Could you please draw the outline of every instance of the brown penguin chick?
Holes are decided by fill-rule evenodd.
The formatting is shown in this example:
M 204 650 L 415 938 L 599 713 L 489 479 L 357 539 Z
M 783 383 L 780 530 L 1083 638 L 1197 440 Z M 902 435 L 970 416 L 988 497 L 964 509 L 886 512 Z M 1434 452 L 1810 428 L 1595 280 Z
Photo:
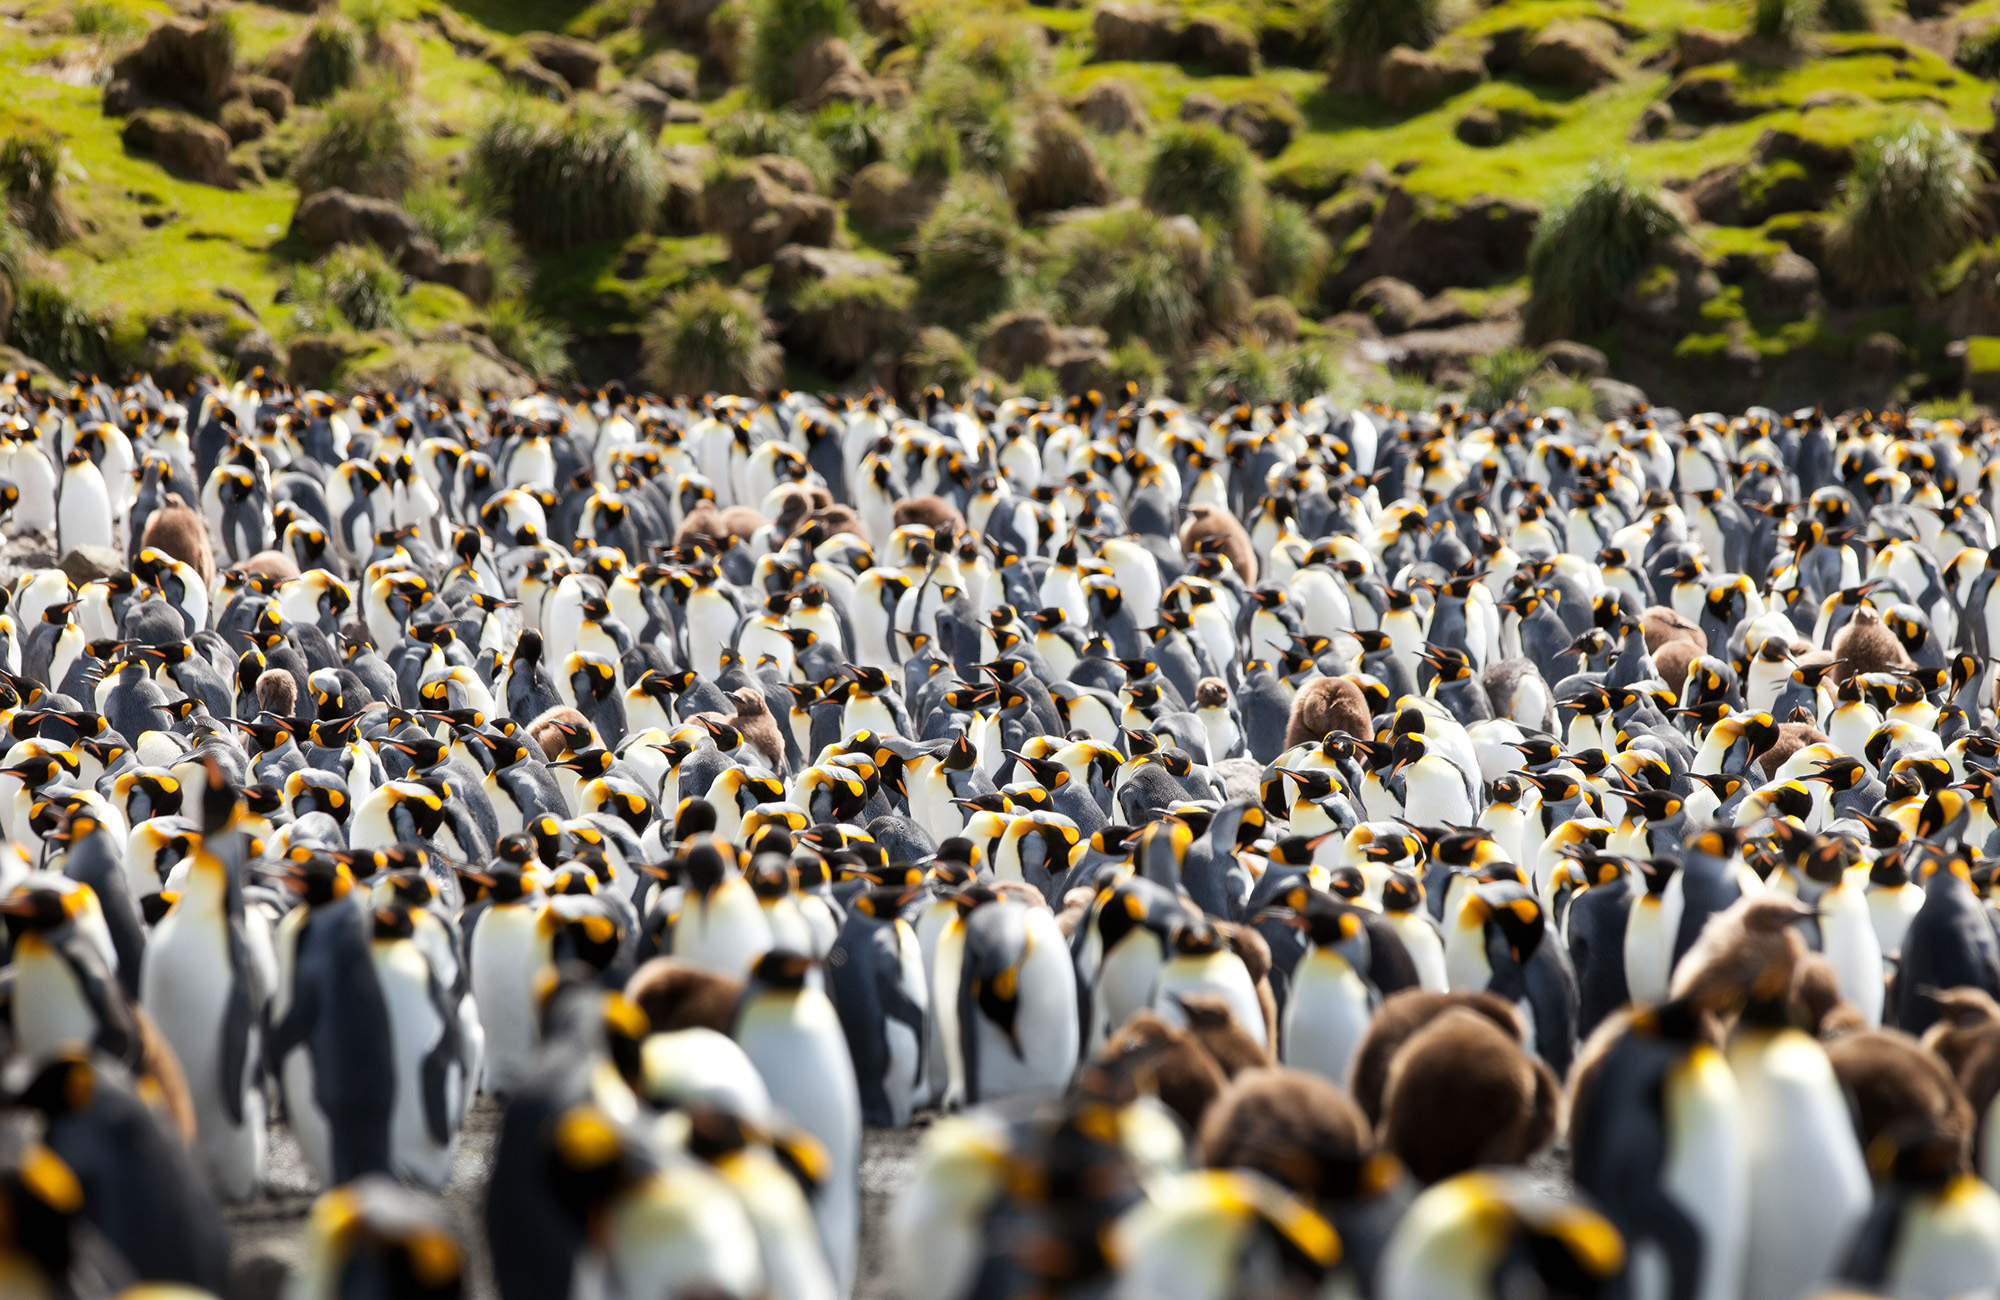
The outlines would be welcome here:
M 205 587 L 213 589 L 215 576 L 213 552 L 205 520 L 178 493 L 168 493 L 162 504 L 148 516 L 141 540 L 141 547 L 157 549 L 191 566 L 201 577 Z
M 1345 676 L 1323 676 L 1313 678 L 1300 687 L 1293 701 L 1284 743 L 1286 749 L 1302 743 L 1320 743 L 1330 732 L 1341 731 L 1357 739 L 1370 739 L 1373 734 L 1366 698 L 1360 686 Z
M 1096 891 L 1087 886 L 1070 889 L 1063 899 L 1063 908 L 1057 915 L 1058 925 L 1066 938 L 1073 937 L 1076 930 L 1087 917 L 1096 897 Z
M 1763 751 L 1754 761 L 1761 767 L 1764 777 L 1768 780 L 1797 751 L 1810 745 L 1828 742 L 1828 737 L 1812 725 L 1793 721 L 1781 721 L 1778 725 L 1778 738 L 1770 748 Z
M 1134 1014 L 1100 1051 L 1096 1062 L 1118 1082 L 1117 1099 L 1124 1103 L 1141 1094 L 1155 1095 L 1193 1130 L 1200 1128 L 1203 1117 L 1228 1082 L 1224 1073 L 1197 1038 L 1186 1029 L 1168 1023 L 1148 1009 Z
M 1551 1141 L 1556 1131 L 1561 1087 L 1550 1067 L 1524 1050 L 1519 1040 L 1476 1011 L 1454 1007 L 1424 1026 L 1395 1054 L 1387 1073 L 1381 1129 L 1383 1141 L 1422 1183 L 1430 1184 L 1477 1166 L 1522 1164 Z
M 280 581 L 300 577 L 300 570 L 292 557 L 279 551 L 267 550 L 254 554 L 240 566 L 247 573 Z
M 1379 1122 L 1391 1062 L 1400 1048 L 1429 1023 L 1450 1010 L 1461 1009 L 1481 1014 L 1525 1045 L 1527 1032 L 1519 1011 L 1500 996 L 1482 992 L 1429 992 L 1407 988 L 1388 997 L 1376 1012 L 1355 1055 L 1350 1085 L 1357 1104 L 1372 1123 Z
M 1643 612 L 1641 618 L 1642 630 L 1649 654 L 1658 656 L 1664 647 L 1676 642 L 1693 645 L 1695 657 L 1707 652 L 1707 638 L 1700 628 L 1669 606 L 1649 606 Z
M 1844 998 L 1835 969 L 1823 955 L 1808 950 L 1797 962 L 1787 1000 L 1789 1019 L 1806 1032 L 1825 1041 L 1869 1026 L 1858 1008 Z
M 1795 970 L 1807 951 L 1796 925 L 1813 914 L 1813 909 L 1793 895 L 1772 892 L 1746 897 L 1710 918 L 1676 968 L 1669 993 L 1674 1000 L 1691 999 L 1706 1010 L 1719 1011 L 1740 1007 L 1743 1002 L 1769 1003 L 1784 997 L 1791 988 Z
M 1275 1046 L 1278 1041 L 1277 1006 L 1269 980 L 1272 958 L 1268 942 L 1252 927 L 1218 920 L 1214 927 L 1246 967 L 1258 996 L 1265 1024 L 1265 1043 L 1272 1045 L 1269 1059 L 1275 1062 Z
M 1202 551 L 1212 551 L 1220 554 L 1233 566 L 1246 587 L 1255 587 L 1259 566 L 1248 531 L 1232 512 L 1211 503 L 1195 503 L 1189 507 L 1189 518 L 1182 528 L 1179 539 L 1183 554 L 1192 555 Z
M 1849 1101 L 1860 1144 L 1867 1151 L 1878 1136 L 1899 1126 L 1920 1124 L 1959 1141 L 1962 1152 L 1968 1149 L 1975 1129 L 1974 1114 L 1955 1078 L 1940 1059 L 1923 1049 L 1914 1037 L 1896 1030 L 1865 1029 L 1839 1037 L 1825 1045 L 1828 1057 Z
M 285 717 L 294 717 L 297 712 L 297 682 L 290 672 L 282 670 L 266 670 L 256 679 L 255 692 L 260 708 L 266 712 Z
M 819 525 L 824 535 L 830 537 L 843 533 L 865 538 L 864 526 L 857 512 L 845 504 L 836 503 L 816 511 L 809 521 Z
M 1924 1034 L 1921 1041 L 1924 1048 L 1934 1053 L 1963 1081 L 1965 1062 L 1979 1050 L 1979 1044 L 1989 1039 L 2000 1041 L 2000 1003 L 1982 989 L 1965 986 L 1930 993 L 1939 1008 L 1939 1018 Z
M 742 734 L 744 742 L 762 756 L 772 770 L 782 774 L 785 770 L 786 749 L 776 723 L 769 710 L 768 703 L 760 691 L 752 687 L 743 687 L 729 693 L 729 697 L 737 708 L 731 723 Z
M 993 880 L 987 884 L 999 898 L 1015 901 L 1038 910 L 1050 911 L 1049 904 L 1039 889 L 1023 880 Z
M 1902 643 L 1884 623 L 1879 613 L 1871 606 L 1865 603 L 1858 606 L 1846 624 L 1833 637 L 1830 648 L 1837 662 L 1829 675 L 1837 682 L 1844 682 L 1855 674 L 1892 673 L 1915 667 Z
M 565 750 L 588 747 L 584 745 L 576 745 L 573 741 L 593 734 L 589 720 L 574 707 L 558 705 L 533 719 L 527 728 L 529 736 L 541 749 L 547 760 L 553 762 L 560 758 Z
M 624 995 L 646 1014 L 654 1034 L 704 1026 L 728 1035 L 745 986 L 741 982 L 674 957 L 655 957 L 642 964 L 628 980 Z
M 892 518 L 896 527 L 915 525 L 930 527 L 937 536 L 939 548 L 947 546 L 946 534 L 953 538 L 965 532 L 965 522 L 961 513 L 955 505 L 935 495 L 928 495 L 901 500 L 893 507 Z
M 717 548 L 725 546 L 726 531 L 719 511 L 712 500 L 705 498 L 696 502 L 695 506 L 687 512 L 675 534 L 675 548 L 688 549 L 703 541 Z
M 754 507 L 743 505 L 733 505 L 720 511 L 720 521 L 725 548 L 733 541 L 747 542 L 768 522 L 760 511 Z
M 831 496 L 822 488 L 797 483 L 781 485 L 777 490 L 777 513 L 773 521 L 775 529 L 780 536 L 788 538 L 802 528 L 820 507 L 831 504 Z
M 1219 994 L 1204 993 L 1183 995 L 1179 1000 L 1189 1030 L 1208 1052 L 1227 1078 L 1233 1079 L 1247 1070 L 1267 1068 L 1271 1063 L 1270 1057 L 1238 1022 L 1225 998 Z
M 1655 669 L 1661 679 L 1678 697 L 1684 686 L 1690 665 L 1705 652 L 1687 640 L 1674 639 L 1667 642 L 1658 650 L 1652 652 Z
M 1381 1191 L 1395 1176 L 1394 1162 L 1378 1156 L 1371 1126 L 1350 1097 L 1332 1083 L 1314 1074 L 1277 1068 L 1247 1070 L 1232 1081 L 1209 1110 L 1198 1132 L 1201 1163 L 1210 1168 L 1251 1170 L 1265 1175 L 1299 1196 L 1321 1206 Z
M 154 1094 L 146 1099 L 171 1126 L 187 1147 L 192 1148 L 197 1136 L 196 1112 L 183 1069 L 171 1046 L 144 1009 L 136 1005 L 131 1008 L 140 1041 L 139 1077 L 155 1084 Z

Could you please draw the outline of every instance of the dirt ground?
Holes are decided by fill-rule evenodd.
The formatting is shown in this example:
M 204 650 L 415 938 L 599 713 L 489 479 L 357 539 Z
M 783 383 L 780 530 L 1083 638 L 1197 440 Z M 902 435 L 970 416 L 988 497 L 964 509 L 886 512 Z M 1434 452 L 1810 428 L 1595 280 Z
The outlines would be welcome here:
M 232 1244 L 233 1300 L 269 1300 L 278 1295 L 286 1274 L 303 1255 L 302 1228 L 317 1191 L 315 1182 L 292 1136 L 280 1125 L 274 1127 L 265 1195 L 259 1201 L 229 1210 Z M 863 1201 L 860 1262 L 853 1300 L 898 1300 L 890 1282 L 885 1223 L 892 1198 L 909 1180 L 922 1128 L 904 1130 L 870 1129 L 865 1132 L 860 1175 Z M 500 1120 L 500 1108 L 483 1097 L 468 1114 L 454 1162 L 452 1181 L 442 1197 L 472 1261 L 466 1300 L 498 1300 L 484 1243 L 482 1218 L 486 1179 Z

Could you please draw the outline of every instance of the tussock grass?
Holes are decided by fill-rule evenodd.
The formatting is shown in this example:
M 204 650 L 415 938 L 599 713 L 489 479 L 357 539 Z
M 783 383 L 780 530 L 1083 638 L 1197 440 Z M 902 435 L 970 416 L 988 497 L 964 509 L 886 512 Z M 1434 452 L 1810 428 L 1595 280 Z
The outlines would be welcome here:
M 8 335 L 9 344 L 39 361 L 59 375 L 90 374 L 106 371 L 111 359 L 111 343 L 108 325 L 102 316 L 81 304 L 62 283 L 30 274 L 17 279 L 15 308 Z
M 491 118 L 473 142 L 471 169 L 482 192 L 491 195 L 524 243 L 536 249 L 561 250 L 602 239 L 623 238 L 649 228 L 659 212 L 666 179 L 659 155 L 627 121 L 582 106 L 559 115 L 536 114 L 517 104 Z
M 943 61 L 933 64 L 925 76 L 921 93 L 909 113 L 912 129 L 948 129 L 956 138 L 960 162 L 965 168 L 1004 178 L 1013 174 L 1021 164 L 1022 150 L 1018 123 L 1015 115 L 1016 97 L 1004 83 L 978 74 L 966 65 Z
M 889 155 L 895 124 L 891 115 L 876 107 L 843 102 L 829 105 L 818 112 L 811 122 L 811 134 L 830 155 L 838 175 L 849 176 Z
M 672 294 L 647 325 L 642 344 L 642 371 L 645 381 L 667 394 L 751 391 L 775 383 L 781 371 L 781 350 L 770 340 L 770 324 L 756 300 L 747 294 L 711 282 Z
M 526 260 L 506 221 L 496 213 L 490 200 L 475 190 L 457 189 L 436 181 L 411 190 L 403 199 L 403 207 L 416 219 L 420 230 L 448 257 L 477 252 L 485 254 L 493 276 L 495 298 L 515 297 L 525 290 L 529 274 Z
M 1419 49 L 1428 48 L 1446 29 L 1441 0 L 1331 0 L 1326 9 L 1326 41 L 1337 57 L 1371 65 L 1396 45 L 1407 45 Z
M 748 109 L 729 115 L 711 127 L 709 143 L 721 153 L 747 158 L 770 154 L 787 156 L 805 165 L 822 189 L 828 187 L 840 168 L 834 153 L 814 132 L 812 120 L 792 110 L 771 111 Z
M 1204 293 L 1209 276 L 1207 251 L 1198 231 L 1185 222 L 1174 222 L 1142 209 L 1119 209 L 1059 226 L 1049 239 L 1055 296 L 1071 318 L 1103 327 L 1115 343 L 1139 340 L 1157 352 L 1173 357 L 1191 345 L 1207 323 Z
M 844 275 L 811 282 L 802 287 L 794 299 L 801 329 L 817 355 L 843 374 L 857 368 L 882 349 L 897 344 L 907 332 L 917 285 L 908 277 L 896 273 L 865 276 Z
M 359 79 L 366 60 L 363 37 L 356 25 L 337 9 L 322 15 L 304 34 L 292 86 L 296 101 L 305 104 L 318 103 L 351 86 Z
M 330 332 L 345 326 L 360 330 L 393 329 L 402 325 L 404 277 L 373 245 L 336 247 L 312 267 L 301 267 L 292 275 L 292 327 L 299 332 Z
M 1471 367 L 1475 382 L 1467 397 L 1468 405 L 1482 410 L 1491 411 L 1510 401 L 1525 399 L 1537 380 L 1546 372 L 1546 360 L 1538 349 L 1510 347 L 1473 360 Z
M 1216 221 L 1233 231 L 1255 225 L 1259 214 L 1260 186 L 1250 151 L 1241 139 L 1212 125 L 1199 123 L 1173 125 L 1158 134 L 1148 159 L 1143 194 L 1145 203 L 1158 211 L 1191 215 L 1198 219 Z
M 44 130 L 27 130 L 0 139 L 0 189 L 13 218 L 23 230 L 44 247 L 53 248 L 72 241 L 78 233 L 75 216 L 64 195 L 70 161 L 66 147 L 54 133 Z
M 1837 279 L 1864 295 L 1925 291 L 1930 273 L 1956 255 L 1976 234 L 1981 212 L 1979 189 L 1990 170 L 1969 142 L 1948 126 L 1919 118 L 1896 130 L 1882 132 L 1863 143 L 1835 208 L 1825 244 Z
M 1303 206 L 1289 199 L 1276 198 L 1266 201 L 1256 263 L 1256 283 L 1262 293 L 1286 298 L 1296 304 L 1308 303 L 1317 290 L 1331 256 L 1331 245 Z
M 1537 340 L 1573 336 L 1603 326 L 1615 316 L 1618 299 L 1644 264 L 1655 243 L 1683 232 L 1686 223 L 1657 190 L 1636 180 L 1621 169 L 1594 166 L 1581 185 L 1544 212 L 1527 256 L 1531 291 L 1524 315 L 1528 334 Z
M 759 0 L 752 10 L 747 67 L 749 83 L 756 96 L 769 105 L 783 105 L 793 98 L 792 60 L 815 39 L 824 35 L 852 39 L 861 29 L 847 0 Z
M 124 40 L 142 33 L 146 25 L 139 17 L 128 10 L 108 0 L 78 0 L 70 6 L 69 16 L 70 30 L 75 35 L 101 37 L 112 40 Z
M 290 173 L 304 195 L 335 188 L 382 199 L 399 199 L 416 181 L 420 167 L 414 128 L 402 88 L 389 79 L 379 78 L 347 90 L 328 102 L 321 120 L 305 140 Z
M 978 374 L 976 362 L 970 349 L 957 335 L 941 327 L 932 326 L 921 330 L 901 362 L 900 374 L 905 397 L 914 400 L 933 387 L 941 389 L 947 402 L 960 402 Z
M 1020 292 L 1023 275 L 1020 232 L 1006 194 L 989 178 L 964 175 L 952 184 L 914 238 L 915 270 L 920 306 L 933 320 L 965 330 L 1014 304 Z
M 1323 347 L 1310 343 L 1270 346 L 1250 334 L 1237 342 L 1213 341 L 1198 353 L 1187 370 L 1186 387 L 1189 398 L 1215 407 L 1236 402 L 1260 403 L 1274 401 L 1302 402 L 1329 390 L 1336 380 L 1333 360 Z
M 540 315 L 519 298 L 506 298 L 494 302 L 487 312 L 485 330 L 488 337 L 501 352 L 538 378 L 560 377 L 571 373 L 572 364 L 567 350 L 573 338 L 565 327 Z

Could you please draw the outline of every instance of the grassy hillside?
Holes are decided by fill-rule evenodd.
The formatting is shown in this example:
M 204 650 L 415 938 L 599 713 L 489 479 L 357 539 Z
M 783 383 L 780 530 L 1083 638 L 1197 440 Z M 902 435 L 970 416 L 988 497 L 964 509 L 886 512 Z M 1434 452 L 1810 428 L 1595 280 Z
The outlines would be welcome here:
M 1990 247 L 1989 176 L 1968 149 L 1929 173 L 1963 193 L 1940 230 L 1904 242 L 1839 234 L 1850 170 L 1880 173 L 1878 141 L 1927 123 L 1945 150 L 1993 131 L 1989 74 L 2000 69 L 2000 0 L 1918 14 L 1861 0 L 1506 0 L 1487 6 L 1402 0 L 1265 0 L 1063 8 L 958 0 L 603 0 L 586 8 L 537 0 L 354 0 L 312 12 L 248 3 L 175 7 L 157 0 L 32 1 L 5 9 L 0 59 L 14 92 L 0 109 L 0 169 L 15 215 L 0 251 L 6 343 L 57 370 L 145 365 L 174 380 L 264 365 L 316 384 L 438 378 L 470 388 L 522 386 L 532 376 L 840 386 L 993 383 L 1047 393 L 1131 379 L 1196 395 L 1288 396 L 1335 384 L 1412 393 L 1426 384 L 1504 398 L 1528 382 L 1575 405 L 1593 398 L 1519 346 L 1586 380 L 1601 366 L 1680 402 L 1981 398 L 2000 386 L 2000 252 Z M 1621 262 L 1577 267 L 1533 246 L 1589 177 L 1665 214 Z M 1918 250 L 1913 265 L 1869 272 L 1859 249 L 1888 242 Z

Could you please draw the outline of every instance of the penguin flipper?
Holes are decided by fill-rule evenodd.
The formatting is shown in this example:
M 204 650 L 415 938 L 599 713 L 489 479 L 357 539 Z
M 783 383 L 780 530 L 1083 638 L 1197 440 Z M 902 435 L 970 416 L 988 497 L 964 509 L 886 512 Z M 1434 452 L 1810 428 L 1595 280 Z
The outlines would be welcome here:
M 438 1041 L 424 1058 L 421 1068 L 421 1085 L 426 1128 L 433 1141 L 446 1147 L 452 1139 L 452 1110 L 448 1094 L 448 1071 L 462 1060 L 462 1049 L 457 1015 L 447 1001 L 445 991 L 433 973 L 430 982 L 430 1001 L 440 1020 L 442 1030 Z
M 243 1080 L 250 1053 L 250 1039 L 255 1016 L 249 990 L 240 975 L 232 978 L 225 1008 L 221 1039 L 221 1078 L 224 1085 L 223 1102 L 225 1111 L 233 1125 L 244 1123 L 244 1095 Z

